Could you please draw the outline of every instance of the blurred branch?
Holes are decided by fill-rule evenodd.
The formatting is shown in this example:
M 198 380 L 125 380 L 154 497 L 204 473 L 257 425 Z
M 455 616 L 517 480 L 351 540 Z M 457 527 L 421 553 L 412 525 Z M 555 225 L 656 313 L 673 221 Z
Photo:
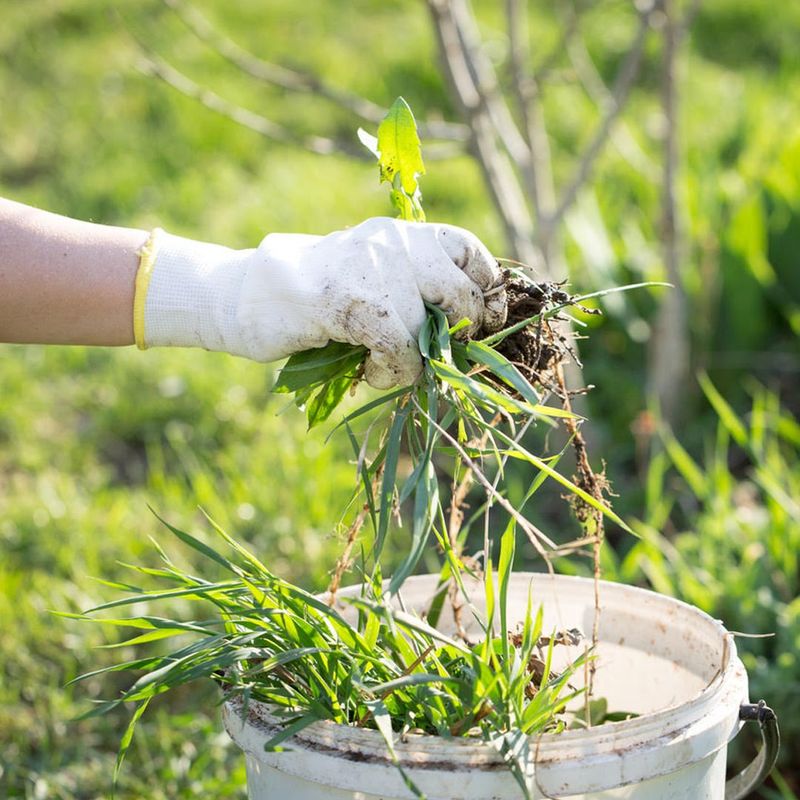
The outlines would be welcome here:
M 665 296 L 658 310 L 651 338 L 651 356 L 649 364 L 648 389 L 657 399 L 664 419 L 671 425 L 677 421 L 690 370 L 690 349 L 688 325 L 688 305 L 680 268 L 683 250 L 677 191 L 679 163 L 678 123 L 679 109 L 678 78 L 678 52 L 683 35 L 682 24 L 678 17 L 675 0 L 658 0 L 658 7 L 664 17 L 663 34 L 661 98 L 663 125 L 662 234 L 663 255 L 667 279 L 675 288 Z
M 199 85 L 155 54 L 150 53 L 143 59 L 142 70 L 147 75 L 158 78 L 184 95 L 196 100 L 209 109 L 233 121 L 270 139 L 289 144 L 298 145 L 315 154 L 326 155 L 337 153 L 364 159 L 368 158 L 368 153 L 362 148 L 322 136 L 301 136 L 263 116 L 229 101 L 212 91 Z
M 533 223 L 517 178 L 507 158 L 497 145 L 497 130 L 489 112 L 486 86 L 478 87 L 478 66 L 475 62 L 475 55 L 458 24 L 457 13 L 463 15 L 469 13 L 461 0 L 456 4 L 450 0 L 427 0 L 446 74 L 455 100 L 472 133 L 471 145 L 504 226 L 508 242 L 519 260 L 532 266 L 541 266 L 541 256 L 533 241 Z
M 312 94 L 330 101 L 348 110 L 366 122 L 378 125 L 385 115 L 386 109 L 355 93 L 332 86 L 317 76 L 268 62 L 250 53 L 228 37 L 220 33 L 199 11 L 183 0 L 161 0 L 177 14 L 192 33 L 220 56 L 251 77 L 266 83 L 295 92 Z M 466 143 L 470 135 L 465 125 L 443 121 L 417 120 L 421 136 L 425 139 L 436 139 Z
M 537 75 L 531 68 L 527 7 L 527 0 L 506 0 L 506 18 L 510 47 L 512 88 L 523 124 L 530 155 L 530 164 L 524 172 L 540 231 L 540 242 L 547 275 L 554 276 L 563 272 L 562 255 L 556 236 L 549 231 L 543 231 L 552 215 L 556 200 L 550 143 L 541 103 L 540 88 L 541 74 Z
M 633 84 L 639 72 L 645 42 L 655 6 L 651 4 L 639 12 L 639 24 L 633 41 L 620 67 L 613 87 L 610 91 L 610 102 L 591 140 L 584 150 L 573 176 L 563 193 L 551 221 L 551 226 L 554 230 L 563 219 L 564 215 L 574 202 L 580 190 L 589 179 L 596 161 L 608 139 L 614 125 L 628 101 Z
M 608 114 L 614 108 L 615 98 L 604 82 L 582 38 L 578 36 L 571 36 L 565 42 L 567 52 L 576 74 L 588 96 L 594 101 L 603 113 Z M 626 160 L 649 179 L 656 180 L 658 173 L 657 166 L 647 155 L 630 132 L 623 120 L 610 130 L 610 141 Z M 577 20 L 577 15 L 573 12 L 569 18 Z
M 677 44 L 680 45 L 693 24 L 701 4 L 701 0 L 690 0 L 689 5 L 678 24 L 678 35 Z
M 525 188 L 543 212 L 548 201 L 554 204 L 549 148 L 542 116 L 533 116 L 541 113 L 537 95 L 533 95 L 525 105 L 531 115 L 527 142 L 516 125 L 499 86 L 496 73 L 482 44 L 476 22 L 467 0 L 427 0 L 446 73 L 455 99 L 473 135 L 473 150 L 506 232 L 506 236 L 516 258 L 546 279 L 557 280 L 563 275 L 563 262 L 559 239 L 555 234 L 546 235 L 542 226 L 548 221 L 544 214 L 535 216 L 525 197 Z M 525 41 L 516 41 L 518 65 L 521 75 L 530 69 L 526 61 L 527 33 Z M 524 16 L 524 8 L 516 4 L 506 8 L 513 25 Z M 579 367 L 572 366 L 570 379 L 583 386 Z M 541 228 L 537 238 L 534 218 Z M 523 88 L 520 99 L 526 101 Z M 564 336 L 571 335 L 565 326 Z
M 506 0 L 506 13 L 507 29 L 510 45 L 511 83 L 519 113 L 522 119 L 524 131 L 530 153 L 530 163 L 527 182 L 538 221 L 550 213 L 555 202 L 550 145 L 545 123 L 541 110 L 539 80 L 531 70 L 527 8 L 526 0 Z
M 534 72 L 537 82 L 541 83 L 549 78 L 559 60 L 562 58 L 570 41 L 575 35 L 577 31 L 577 26 L 578 16 L 573 7 L 572 13 L 569 13 L 564 23 L 559 39 L 554 47 L 542 59 L 534 68 Z
M 526 0 L 506 0 L 505 6 L 506 12 L 507 33 L 509 42 L 511 67 L 511 80 L 519 113 L 524 123 L 524 134 L 530 130 L 527 123 L 529 112 L 528 105 L 532 96 L 538 91 L 533 78 L 529 73 L 530 52 L 528 38 L 528 33 Z M 538 210 L 538 195 L 534 190 L 534 200 Z M 532 144 L 528 136 L 528 147 L 532 149 Z
M 500 88 L 496 72 L 484 49 L 476 21 L 466 0 L 449 0 L 447 6 L 461 46 L 464 62 L 468 70 L 480 103 L 484 106 L 491 120 L 498 138 L 516 166 L 523 170 L 530 168 L 531 157 L 530 150 L 515 122 Z

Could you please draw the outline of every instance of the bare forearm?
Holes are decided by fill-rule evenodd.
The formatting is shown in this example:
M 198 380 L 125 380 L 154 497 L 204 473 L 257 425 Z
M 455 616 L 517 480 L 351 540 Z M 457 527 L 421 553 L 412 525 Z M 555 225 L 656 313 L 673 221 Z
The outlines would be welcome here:
M 58 344 L 123 345 L 133 344 L 133 301 L 139 249 L 148 236 L 144 231 L 88 223 L 71 219 L 0 198 L 0 342 Z

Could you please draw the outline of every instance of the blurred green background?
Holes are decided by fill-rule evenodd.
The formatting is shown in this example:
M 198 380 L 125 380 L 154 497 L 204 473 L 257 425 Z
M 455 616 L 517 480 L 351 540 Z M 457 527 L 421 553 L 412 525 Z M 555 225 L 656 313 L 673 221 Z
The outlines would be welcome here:
M 773 640 L 739 640 L 751 677 L 753 699 L 764 698 L 781 713 L 785 737 L 783 770 L 762 796 L 792 799 L 800 786 L 800 609 L 797 553 L 800 546 L 799 377 L 800 287 L 800 5 L 747 0 L 706 0 L 700 4 L 680 61 L 682 174 L 677 188 L 688 240 L 682 266 L 689 301 L 693 367 L 705 369 L 731 406 L 714 410 L 693 379 L 682 388 L 683 420 L 678 436 L 659 434 L 642 389 L 656 295 L 646 291 L 614 297 L 581 346 L 595 441 L 617 491 L 616 509 L 636 522 L 642 541 L 613 536 L 605 555 L 607 577 L 650 585 L 698 604 L 737 631 L 778 634 Z M 149 536 L 164 544 L 168 536 L 147 505 L 181 528 L 208 529 L 198 505 L 234 534 L 253 544 L 276 572 L 321 589 L 341 547 L 341 514 L 354 478 L 348 443 L 317 430 L 307 435 L 302 415 L 270 392 L 272 368 L 202 351 L 147 351 L 3 346 L 0 350 L 0 797 L 106 798 L 125 714 L 73 723 L 94 698 L 114 693 L 107 679 L 65 688 L 66 681 L 114 657 L 95 647 L 107 642 L 101 631 L 52 616 L 50 609 L 79 611 L 109 595 L 93 578 L 125 580 L 120 562 L 155 560 Z M 237 247 L 252 246 L 268 231 L 327 232 L 389 210 L 372 163 L 337 155 L 321 156 L 263 138 L 145 74 L 141 40 L 202 84 L 302 135 L 326 134 L 354 143 L 358 119 L 327 101 L 253 83 L 196 39 L 161 1 L 0 0 L 0 195 L 71 216 L 133 227 L 152 227 Z M 224 32 L 261 57 L 314 72 L 385 107 L 402 93 L 420 117 L 457 119 L 437 59 L 435 40 L 424 3 L 399 0 L 268 2 L 198 0 L 198 6 Z M 567 221 L 565 243 L 572 285 L 579 292 L 665 275 L 659 248 L 658 135 L 658 36 L 652 35 L 624 122 L 646 165 L 638 170 L 608 146 Z M 143 723 L 122 776 L 120 798 L 244 797 L 244 765 L 220 728 L 212 688 L 170 696 Z M 501 228 L 474 161 L 465 156 L 429 163 L 423 189 L 428 218 L 469 227 L 497 253 L 506 252 Z M 567 173 L 598 113 L 563 62 L 543 97 L 553 134 L 556 176 Z M 582 36 L 602 76 L 610 82 L 630 40 L 633 16 L 628 2 L 601 0 L 583 10 Z M 474 3 L 489 53 L 502 75 L 509 51 L 497 3 Z M 564 22 L 548 2 L 530 4 L 535 56 L 557 46 Z M 555 489 L 536 512 L 548 530 L 570 526 Z

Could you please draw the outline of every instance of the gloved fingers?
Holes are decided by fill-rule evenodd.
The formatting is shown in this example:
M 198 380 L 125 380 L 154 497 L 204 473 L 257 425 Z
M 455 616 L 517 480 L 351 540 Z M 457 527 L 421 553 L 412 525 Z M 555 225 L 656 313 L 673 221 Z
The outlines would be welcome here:
M 435 225 L 436 237 L 441 247 L 453 263 L 459 267 L 468 278 L 478 286 L 483 294 L 482 301 L 484 306 L 482 318 L 483 328 L 489 331 L 499 330 L 505 322 L 507 313 L 507 297 L 503 288 L 503 274 L 497 262 L 491 255 L 483 243 L 472 233 L 464 229 L 447 225 Z
M 504 287 L 500 285 L 491 290 L 492 294 L 484 297 L 485 307 L 483 329 L 490 333 L 501 330 L 505 324 L 507 319 L 508 307 L 507 294 Z
M 469 330 L 470 335 L 474 335 L 481 328 L 485 313 L 485 306 L 481 288 L 473 281 L 443 253 L 438 257 L 432 258 L 423 269 L 418 269 L 416 277 L 418 289 L 424 300 L 441 308 L 446 315 L 449 323 L 453 325 L 466 317 L 472 323 Z
M 416 341 L 393 306 L 381 303 L 365 306 L 362 302 L 356 301 L 345 315 L 344 327 L 349 341 L 366 346 L 370 351 L 365 363 L 365 378 L 373 388 L 384 389 L 412 384 L 419 376 L 422 370 L 422 359 Z
M 393 388 L 397 386 L 407 386 L 413 384 L 422 372 L 422 360 L 418 352 L 413 353 L 413 358 L 408 358 L 409 364 L 401 364 L 401 360 L 394 356 L 389 359 L 389 354 L 372 349 L 365 362 L 364 376 L 368 384 L 374 388 L 384 390 Z
M 451 260 L 461 269 L 484 291 L 491 289 L 498 283 L 501 276 L 501 270 L 483 243 L 472 233 L 464 229 L 449 225 L 437 224 L 433 226 L 438 240 L 442 248 Z
M 406 268 L 404 262 L 398 265 L 395 258 L 395 263 L 390 263 L 378 260 L 376 271 L 381 275 L 381 286 L 376 288 L 383 296 L 383 304 L 392 307 L 399 317 L 407 331 L 416 339 L 420 330 L 426 319 L 427 313 L 425 306 L 425 302 L 428 298 L 424 296 L 417 278 L 417 270 Z

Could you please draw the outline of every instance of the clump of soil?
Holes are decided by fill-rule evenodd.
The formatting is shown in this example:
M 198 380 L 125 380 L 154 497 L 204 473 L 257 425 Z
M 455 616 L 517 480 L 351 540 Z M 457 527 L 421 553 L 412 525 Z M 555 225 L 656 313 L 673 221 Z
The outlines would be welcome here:
M 557 375 L 558 367 L 570 358 L 580 366 L 578 357 L 558 323 L 565 321 L 565 317 L 554 312 L 561 307 L 576 306 L 586 313 L 597 314 L 599 310 L 587 308 L 579 304 L 576 298 L 564 290 L 565 282 L 530 282 L 515 276 L 510 270 L 503 270 L 504 285 L 508 299 L 508 314 L 505 330 L 538 315 L 538 319 L 509 335 L 497 345 L 497 350 L 516 366 L 533 385 L 537 384 L 561 396 Z
M 540 689 L 547 668 L 545 652 L 551 641 L 551 636 L 541 636 L 536 644 L 538 653 L 530 655 L 526 667 L 526 671 L 530 677 L 525 687 L 525 695 L 527 699 L 531 700 Z M 578 646 L 583 640 L 583 634 L 579 629 L 574 628 L 567 630 L 557 631 L 552 638 L 553 645 Z M 511 645 L 518 650 L 522 647 L 523 637 L 521 633 L 514 633 L 508 632 L 507 636 Z M 557 672 L 551 672 L 548 680 L 557 680 L 561 674 Z

